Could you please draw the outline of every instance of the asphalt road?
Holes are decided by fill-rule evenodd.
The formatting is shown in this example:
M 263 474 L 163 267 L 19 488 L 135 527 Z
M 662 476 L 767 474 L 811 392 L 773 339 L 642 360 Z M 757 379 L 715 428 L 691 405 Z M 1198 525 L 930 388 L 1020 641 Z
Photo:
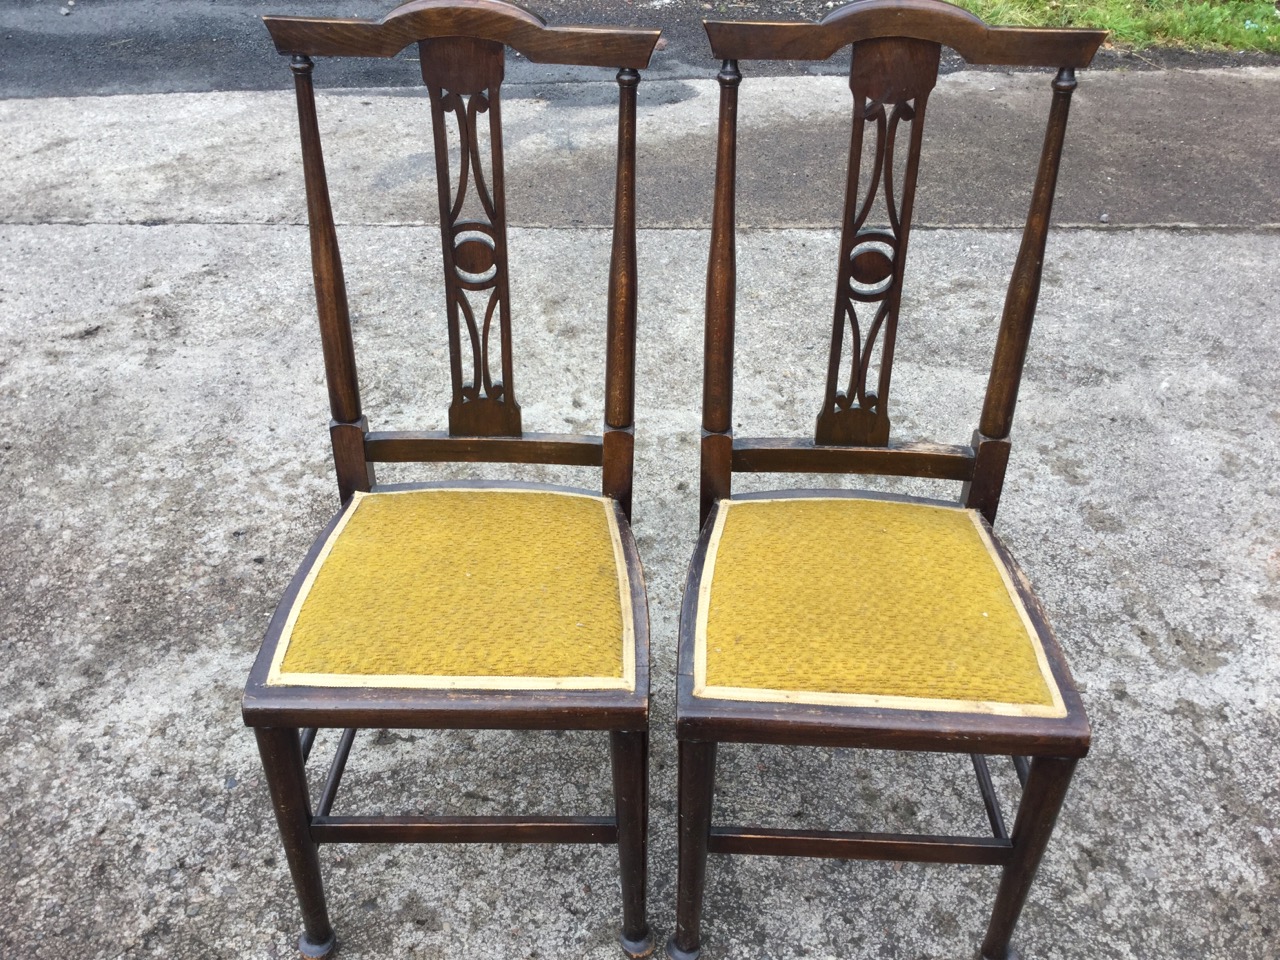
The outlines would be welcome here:
M 395 6 L 393 0 L 0 0 L 0 98 L 270 89 L 284 85 L 288 79 L 258 18 L 265 13 L 293 13 L 320 16 L 378 18 Z M 538 0 L 530 5 L 549 22 L 630 25 L 663 28 L 665 43 L 655 56 L 648 77 L 667 79 L 702 78 L 714 72 L 701 23 L 703 17 L 734 19 L 819 19 L 832 6 L 825 0 L 762 0 L 734 3 L 693 0 Z M 1144 70 L 1168 66 L 1280 66 L 1280 57 L 1251 54 L 1192 54 L 1163 50 L 1136 55 L 1105 51 L 1097 60 L 1100 67 Z M 394 61 L 338 61 L 325 65 L 317 81 L 329 86 L 358 87 L 408 86 L 417 82 L 414 68 Z M 789 63 L 752 66 L 755 73 L 790 74 L 843 71 L 847 58 L 820 65 Z M 507 75 L 515 83 L 572 77 L 566 72 L 515 62 Z M 953 58 L 943 70 L 962 66 Z
M 20 97 L 277 88 L 288 77 L 258 19 L 266 13 L 303 13 L 316 16 L 377 18 L 388 12 L 395 3 L 368 0 L 74 0 L 2 0 L 0 13 L 4 47 L 0 57 L 0 97 Z M 609 24 L 664 28 L 666 44 L 654 59 L 652 73 L 666 77 L 698 77 L 714 72 L 699 19 L 712 11 L 697 0 L 644 0 L 638 3 L 607 3 L 602 0 L 544 0 L 532 7 L 549 22 Z M 324 84 L 350 87 L 399 86 L 417 83 L 414 68 L 394 61 L 347 61 L 324 65 Z M 734 5 L 726 14 L 785 19 L 821 16 L 825 0 Z M 514 64 L 508 78 L 516 82 L 556 78 L 565 74 L 526 64 Z

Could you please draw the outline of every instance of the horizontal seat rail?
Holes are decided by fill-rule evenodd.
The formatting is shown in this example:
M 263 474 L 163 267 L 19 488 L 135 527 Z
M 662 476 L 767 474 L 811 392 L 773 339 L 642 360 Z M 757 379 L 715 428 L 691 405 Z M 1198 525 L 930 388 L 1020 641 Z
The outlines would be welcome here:
M 603 462 L 603 440 L 600 436 L 544 433 L 527 433 L 520 437 L 483 437 L 455 436 L 443 431 L 396 431 L 392 432 L 369 432 L 364 439 L 365 459 L 370 462 L 486 462 L 535 463 L 576 466 L 601 466 Z
M 1013 849 L 1010 840 L 993 838 L 834 831 L 790 830 L 724 826 L 711 828 L 708 849 L 711 853 L 814 857 L 835 859 L 886 860 L 937 863 L 961 863 L 987 865 L 1002 865 L 1009 861 Z
M 938 444 L 925 442 L 893 442 L 884 447 L 816 445 L 812 440 L 801 438 L 734 438 L 732 445 L 732 470 L 746 472 L 846 472 L 893 476 L 917 476 L 969 482 L 974 476 L 975 453 L 971 446 Z
M 617 844 L 618 832 L 615 817 L 482 816 L 476 817 L 420 816 L 317 816 L 311 819 L 310 835 L 314 842 L 397 843 L 580 843 Z

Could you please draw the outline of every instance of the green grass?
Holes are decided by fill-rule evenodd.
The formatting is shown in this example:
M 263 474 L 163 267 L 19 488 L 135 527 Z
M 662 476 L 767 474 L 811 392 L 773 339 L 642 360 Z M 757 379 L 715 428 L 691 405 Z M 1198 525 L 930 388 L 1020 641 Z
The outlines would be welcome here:
M 1272 0 L 1257 3 L 1250 0 L 952 0 L 992 24 L 1028 26 L 1074 26 L 1110 29 L 1112 44 L 1138 49 L 1154 46 L 1169 46 L 1207 50 L 1248 50 L 1280 53 L 1280 17 Z

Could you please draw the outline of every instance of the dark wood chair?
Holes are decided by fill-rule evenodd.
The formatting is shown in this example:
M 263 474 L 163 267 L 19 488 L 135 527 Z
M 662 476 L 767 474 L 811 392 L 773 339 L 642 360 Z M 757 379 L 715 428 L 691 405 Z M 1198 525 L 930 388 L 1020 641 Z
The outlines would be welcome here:
M 681 616 L 677 708 L 680 819 L 677 927 L 667 951 L 676 960 L 698 956 L 707 854 L 750 854 L 1000 865 L 1004 870 L 981 955 L 1008 958 L 1012 933 L 1076 765 L 1089 746 L 1089 725 L 1060 649 L 1024 576 L 991 530 L 1009 457 L 1010 429 L 1039 287 L 1050 213 L 1076 69 L 1089 65 L 1104 32 L 994 28 L 941 0 L 862 0 L 834 11 L 819 23 L 706 22 L 714 57 L 722 60 L 717 170 L 707 287 L 701 469 L 701 532 L 689 571 Z M 890 440 L 889 387 L 925 112 L 944 44 L 972 64 L 1056 67 L 1048 125 L 1025 230 L 1006 299 L 981 419 L 969 445 Z M 852 135 L 826 390 L 812 440 L 734 437 L 732 403 L 735 308 L 735 174 L 740 59 L 822 60 L 851 45 Z M 784 829 L 712 823 L 717 745 L 722 741 L 970 753 L 993 836 L 965 837 Z M 730 497 L 732 476 L 738 471 L 836 473 L 937 478 L 962 484 L 956 502 L 836 490 L 809 490 Z M 1012 832 L 1004 824 L 986 755 L 1012 756 L 1023 790 Z
M 322 843 L 544 842 L 618 844 L 621 869 L 622 947 L 633 958 L 653 951 L 646 915 L 648 711 L 648 629 L 644 581 L 629 523 L 632 487 L 636 277 L 634 180 L 637 74 L 649 61 L 659 31 L 554 26 L 503 0 L 413 0 L 379 21 L 265 17 L 278 52 L 291 58 L 300 124 L 316 295 L 332 418 L 329 426 L 342 508 L 320 534 L 281 600 L 246 686 L 242 716 L 254 728 L 305 926 L 299 947 L 309 957 L 325 956 L 336 943 L 326 906 L 317 848 Z M 416 42 L 434 130 L 453 393 L 446 432 L 371 432 L 361 406 L 341 263 L 327 186 L 312 85 L 313 57 L 391 57 Z M 604 425 L 600 437 L 525 433 L 513 384 L 500 92 L 507 46 L 534 62 L 619 68 L 618 160 L 607 322 Z M 334 814 L 334 804 L 356 733 L 361 728 L 599 729 L 610 733 L 615 809 L 610 816 L 371 816 Z M 532 483 L 377 484 L 375 463 L 444 461 L 595 466 L 602 469 L 602 494 Z M 322 793 L 313 807 L 305 767 L 318 728 L 343 729 Z M 450 173 L 450 131 L 456 126 L 461 169 Z M 487 122 L 490 148 L 483 151 L 480 125 Z

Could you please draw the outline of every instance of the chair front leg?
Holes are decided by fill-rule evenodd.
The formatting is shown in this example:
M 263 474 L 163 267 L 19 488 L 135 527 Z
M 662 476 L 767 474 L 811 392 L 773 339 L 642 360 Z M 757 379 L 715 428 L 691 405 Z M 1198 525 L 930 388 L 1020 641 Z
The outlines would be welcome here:
M 303 915 L 304 932 L 299 941 L 299 949 L 305 957 L 324 958 L 334 947 L 336 938 L 328 917 L 316 845 L 310 836 L 311 809 L 298 730 L 289 728 L 254 728 L 288 864 Z
M 1011 938 L 1059 813 L 1077 763 L 1075 759 L 1046 758 L 1038 757 L 1033 759 L 1018 811 L 1012 836 L 1013 849 L 1012 858 L 1004 868 L 988 930 L 980 954 L 984 960 L 1009 960 L 1017 955 L 1010 948 Z
M 653 953 L 654 945 L 646 914 L 648 807 L 648 731 L 612 731 L 611 736 L 611 753 L 621 879 L 623 919 L 620 941 L 626 955 L 634 960 L 646 957 Z
M 704 893 L 707 855 L 713 804 L 716 749 L 716 743 L 680 740 L 679 745 L 679 780 L 678 881 L 676 931 L 667 947 L 668 956 L 674 960 L 696 960 L 700 952 L 700 930 Z

